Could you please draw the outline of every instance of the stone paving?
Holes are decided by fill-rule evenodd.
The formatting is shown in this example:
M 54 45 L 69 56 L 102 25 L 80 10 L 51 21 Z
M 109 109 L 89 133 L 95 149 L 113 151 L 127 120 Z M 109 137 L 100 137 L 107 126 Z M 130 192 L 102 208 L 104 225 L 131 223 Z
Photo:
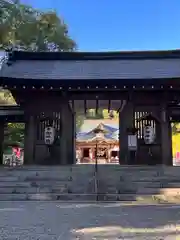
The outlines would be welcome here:
M 126 205 L 121 203 L 102 203 L 96 204 L 84 203 L 80 204 L 72 203 L 44 202 L 0 202 L 0 240 L 69 240 L 73 239 L 86 240 L 91 240 L 95 239 L 104 240 L 113 240 L 117 239 L 138 240 L 145 239 L 149 240 L 154 239 L 159 240 L 163 239 L 170 240 L 180 239 L 180 206 L 139 206 Z

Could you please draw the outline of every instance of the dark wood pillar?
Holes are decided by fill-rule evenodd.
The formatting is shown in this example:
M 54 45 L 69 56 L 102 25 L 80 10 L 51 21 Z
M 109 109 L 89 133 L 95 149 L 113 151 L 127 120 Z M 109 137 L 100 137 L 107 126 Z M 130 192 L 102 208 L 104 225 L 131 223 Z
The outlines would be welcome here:
M 68 116 L 69 120 L 69 125 L 67 139 L 69 148 L 68 153 L 68 158 L 67 160 L 68 164 L 74 164 L 76 162 L 75 153 L 75 116 L 73 112 L 72 112 L 70 108 L 69 109 L 68 113 L 69 117 Z
M 164 105 L 162 105 L 161 108 L 161 151 L 162 163 L 166 165 L 171 165 L 173 164 L 172 157 L 172 141 L 171 130 L 171 126 L 169 118 L 167 112 L 166 106 Z
M 119 118 L 119 128 L 120 137 L 119 135 L 120 145 L 120 164 L 128 164 L 129 160 L 128 142 L 128 134 L 127 130 L 128 128 L 130 129 L 134 127 L 134 110 L 133 103 L 129 101 L 129 103 L 128 101 L 121 112 L 120 111 Z
M 75 123 L 74 119 L 74 115 L 69 105 L 68 101 L 64 101 L 61 108 L 61 118 L 60 145 L 60 154 L 61 158 L 60 160 L 60 164 L 65 165 L 70 164 L 74 164 L 75 162 L 75 147 L 74 145 L 75 141 L 75 137 L 74 132 L 75 134 L 74 127 L 75 127 L 74 124 Z
M 30 165 L 34 163 L 34 154 L 35 146 L 36 128 L 36 118 L 33 116 L 29 116 L 26 122 L 25 123 L 25 130 L 24 147 L 24 164 L 26 165 Z
M 0 124 L 0 165 L 4 164 L 3 163 L 3 154 L 4 146 L 3 148 L 4 144 L 4 127 L 5 125 L 3 121 L 1 121 Z

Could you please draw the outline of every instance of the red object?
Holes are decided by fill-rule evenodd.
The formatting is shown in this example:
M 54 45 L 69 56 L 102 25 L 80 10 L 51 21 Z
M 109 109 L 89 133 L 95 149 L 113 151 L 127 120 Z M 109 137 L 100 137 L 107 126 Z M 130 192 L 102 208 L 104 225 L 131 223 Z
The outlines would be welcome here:
M 13 151 L 18 159 L 19 157 L 20 159 L 21 153 L 21 149 L 19 147 L 15 147 L 14 146 Z
M 176 152 L 175 157 L 176 159 L 180 159 L 180 152 Z

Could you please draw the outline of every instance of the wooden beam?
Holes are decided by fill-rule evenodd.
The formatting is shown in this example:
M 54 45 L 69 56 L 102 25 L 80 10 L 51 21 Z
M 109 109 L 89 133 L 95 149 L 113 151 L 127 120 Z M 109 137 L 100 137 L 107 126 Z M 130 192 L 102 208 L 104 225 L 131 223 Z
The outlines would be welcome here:
M 128 98 L 128 91 L 124 92 L 126 91 L 120 92 L 122 91 L 115 91 L 103 92 L 101 91 L 97 92 L 83 91 L 81 92 L 69 92 L 67 96 L 69 100 L 70 99 L 79 100 L 85 100 L 83 99 L 89 100 L 93 100 L 97 99 L 102 100 L 127 100 Z
M 110 113 L 111 107 L 111 100 L 109 100 L 108 103 L 108 113 Z
M 87 112 L 87 102 L 88 101 L 84 100 L 84 113 L 86 116 Z
M 98 114 L 99 104 L 98 98 L 96 101 L 96 116 Z

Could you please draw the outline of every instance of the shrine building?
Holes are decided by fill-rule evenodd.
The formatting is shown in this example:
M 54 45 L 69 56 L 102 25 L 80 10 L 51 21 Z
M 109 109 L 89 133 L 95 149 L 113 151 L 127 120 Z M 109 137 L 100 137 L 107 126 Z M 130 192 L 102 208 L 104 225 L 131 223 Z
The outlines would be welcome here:
M 119 139 L 119 126 L 118 119 L 112 120 L 114 119 L 99 119 L 95 120 L 85 119 L 81 127 L 80 131 L 77 132 L 76 139 L 76 155 L 77 163 L 95 163 L 97 157 L 97 162 L 102 164 L 111 163 L 119 163 L 119 146 L 120 148 Z
M 0 71 L 0 87 L 10 90 L 17 103 L 17 107 L 22 114 L 16 116 L 16 121 L 25 121 L 24 164 L 62 165 L 75 164 L 76 160 L 75 142 L 77 137 L 75 124 L 76 114 L 79 110 L 83 110 L 86 115 L 87 109 L 95 109 L 102 108 L 112 110 L 116 110 L 119 114 L 119 128 L 117 139 L 120 145 L 119 158 L 120 164 L 153 164 L 159 164 L 172 165 L 171 121 L 179 121 L 180 111 L 179 107 L 180 99 L 180 50 L 175 50 L 171 51 L 149 51 L 127 52 L 35 52 L 12 51 L 8 53 L 8 58 L 4 62 Z M 0 151 L 2 160 L 3 136 L 4 126 L 8 120 L 1 116 L 0 119 Z M 48 129 L 54 128 L 53 140 L 51 144 L 45 141 L 45 133 L 48 137 Z M 148 125 L 152 138 L 149 142 L 144 139 L 144 130 Z

